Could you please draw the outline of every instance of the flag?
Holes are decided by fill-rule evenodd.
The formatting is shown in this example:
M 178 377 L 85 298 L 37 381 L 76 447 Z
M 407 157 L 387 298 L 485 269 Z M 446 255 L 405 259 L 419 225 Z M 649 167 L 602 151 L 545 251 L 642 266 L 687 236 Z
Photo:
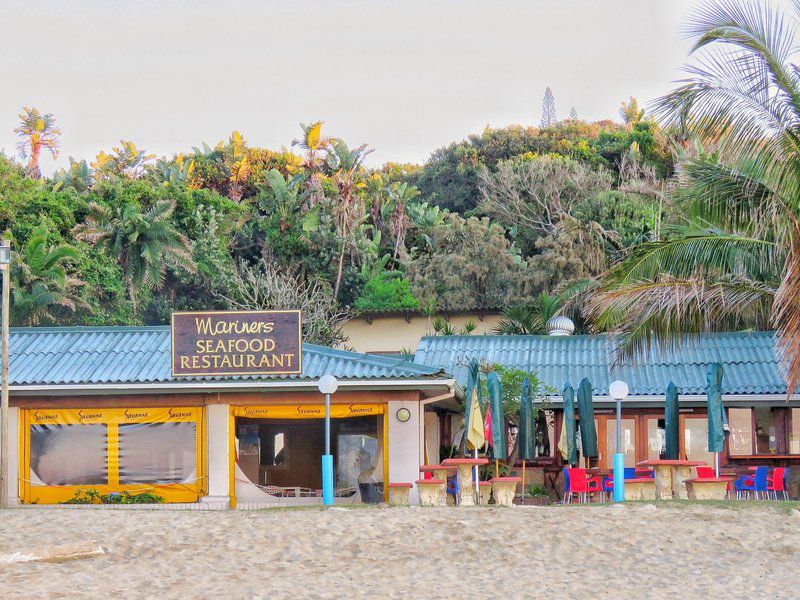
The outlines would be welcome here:
M 491 404 L 487 402 L 487 409 L 484 421 L 483 427 L 484 437 L 489 447 L 494 447 L 493 440 L 492 415 Z
M 471 450 L 476 450 L 482 448 L 486 442 L 480 408 L 478 401 L 477 386 L 472 389 L 472 397 L 470 402 L 469 419 L 469 423 L 467 423 L 467 447 Z

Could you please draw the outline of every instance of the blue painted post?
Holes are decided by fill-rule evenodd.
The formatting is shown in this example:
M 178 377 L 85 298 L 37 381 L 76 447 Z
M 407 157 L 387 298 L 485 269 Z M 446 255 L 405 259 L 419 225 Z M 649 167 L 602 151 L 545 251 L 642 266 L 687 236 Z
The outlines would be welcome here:
M 613 498 L 614 502 L 623 502 L 625 498 L 624 489 L 624 473 L 625 455 L 621 451 L 621 399 L 617 398 L 616 403 L 616 452 L 614 456 L 613 473 Z
M 323 497 L 323 505 L 333 505 L 334 501 L 333 472 L 333 458 L 330 452 L 330 394 L 325 394 L 325 406 L 326 410 L 325 417 L 325 453 L 322 458 L 322 475 Z

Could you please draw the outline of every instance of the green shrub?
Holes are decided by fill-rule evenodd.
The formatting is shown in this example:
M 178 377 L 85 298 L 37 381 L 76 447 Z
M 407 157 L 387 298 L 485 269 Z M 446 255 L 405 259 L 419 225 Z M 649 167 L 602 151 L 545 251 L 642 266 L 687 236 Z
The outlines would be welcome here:
M 403 310 L 419 310 L 419 303 L 410 290 L 408 283 L 398 271 L 381 273 L 367 282 L 362 293 L 354 305 L 356 309 L 362 311 Z

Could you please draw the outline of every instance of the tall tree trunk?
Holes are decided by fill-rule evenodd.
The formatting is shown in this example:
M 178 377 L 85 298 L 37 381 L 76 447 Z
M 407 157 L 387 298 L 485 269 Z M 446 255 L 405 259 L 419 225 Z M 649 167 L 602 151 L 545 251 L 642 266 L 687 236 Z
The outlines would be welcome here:
M 27 169 L 29 177 L 36 179 L 41 179 L 41 172 L 39 166 L 39 159 L 41 150 L 39 145 L 35 143 L 31 145 L 31 154 Z
M 337 276 L 335 284 L 334 293 L 334 300 L 338 299 L 338 294 L 343 274 L 343 265 L 346 248 L 346 244 L 343 242 L 341 251 L 339 259 Z

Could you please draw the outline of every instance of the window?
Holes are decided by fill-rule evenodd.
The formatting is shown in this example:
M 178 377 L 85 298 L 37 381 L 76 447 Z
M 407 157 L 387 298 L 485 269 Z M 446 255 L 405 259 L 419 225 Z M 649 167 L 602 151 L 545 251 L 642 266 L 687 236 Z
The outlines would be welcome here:
M 624 465 L 627 467 L 635 467 L 636 463 L 636 420 L 632 418 L 621 418 L 621 449 L 624 454 Z M 606 446 L 609 456 L 606 461 L 608 465 L 613 465 L 613 459 L 610 455 L 616 453 L 616 420 L 610 418 L 606 420 Z
M 730 430 L 729 443 L 730 454 L 735 455 L 753 455 L 753 442 L 752 413 L 751 408 L 731 408 L 727 410 Z
M 791 408 L 791 421 L 789 430 L 788 451 L 791 454 L 800 454 L 800 409 L 796 408 Z
M 777 444 L 775 422 L 775 416 L 771 408 L 767 407 L 757 407 L 753 409 L 754 414 L 755 426 L 756 454 L 774 454 L 777 450 Z
M 659 460 L 666 452 L 666 442 L 665 419 L 661 418 L 648 418 L 647 424 L 648 460 Z
M 138 484 L 142 483 L 165 484 L 187 482 L 193 483 L 196 478 L 196 424 L 192 422 L 166 422 L 158 423 L 120 424 L 118 432 L 119 440 L 119 484 Z
M 704 417 L 702 418 L 690 418 L 688 417 L 684 419 L 684 445 L 687 459 L 694 461 L 702 461 L 710 465 L 714 465 L 714 454 L 708 451 L 708 419 Z
M 102 485 L 108 484 L 107 455 L 107 427 L 103 424 L 55 424 L 51 425 L 30 425 L 30 475 L 31 485 L 38 486 Z

